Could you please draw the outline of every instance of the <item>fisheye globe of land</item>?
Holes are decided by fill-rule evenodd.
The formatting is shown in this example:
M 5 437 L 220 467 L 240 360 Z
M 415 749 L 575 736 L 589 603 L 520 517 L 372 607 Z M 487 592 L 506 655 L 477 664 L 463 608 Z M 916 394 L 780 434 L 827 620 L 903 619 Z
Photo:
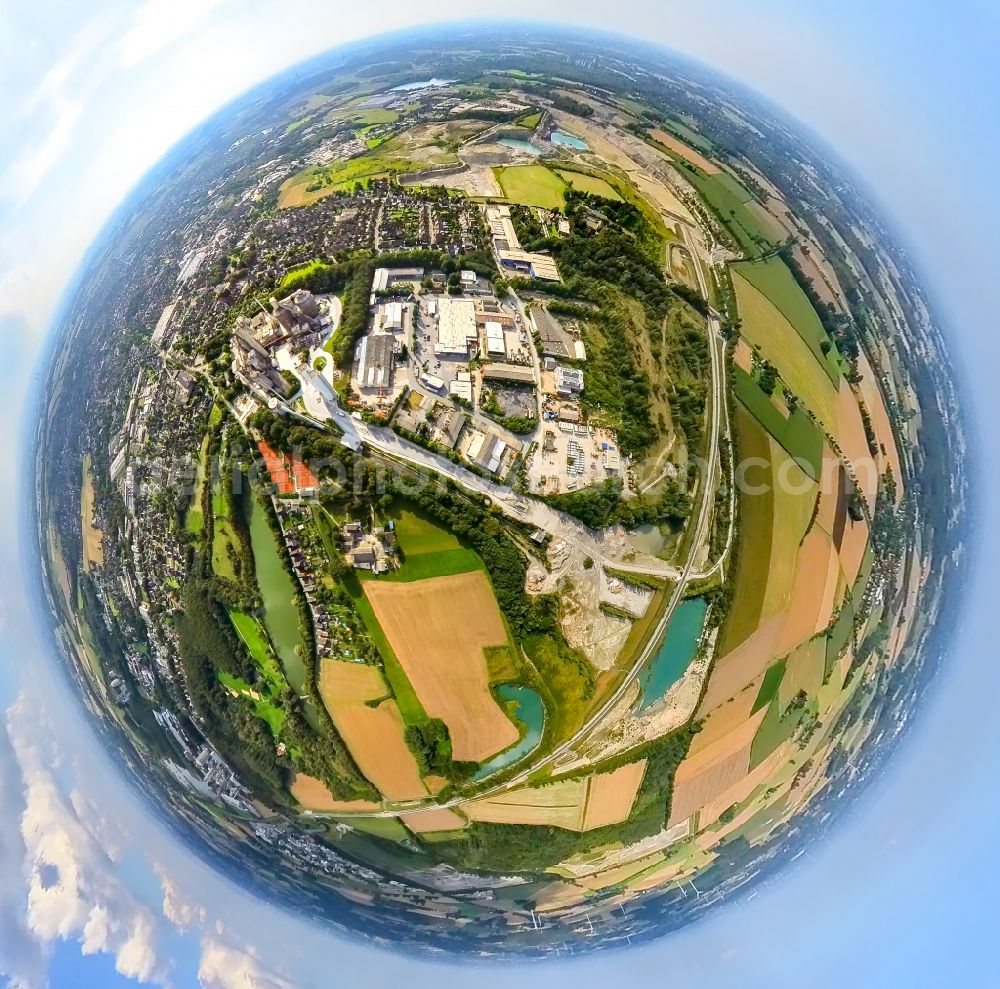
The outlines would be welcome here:
M 686 63 L 614 42 L 496 32 L 380 42 L 349 48 L 268 83 L 180 144 L 128 201 L 93 250 L 60 331 L 39 439 L 41 545 L 47 589 L 67 667 L 117 760 L 200 854 L 266 897 L 346 930 L 408 949 L 494 954 L 582 950 L 659 936 L 790 862 L 829 827 L 846 791 L 881 762 L 932 672 L 927 642 L 951 565 L 947 493 L 958 491 L 953 396 L 940 336 L 904 254 L 840 167 L 755 97 Z M 922 483 L 931 450 L 937 483 Z

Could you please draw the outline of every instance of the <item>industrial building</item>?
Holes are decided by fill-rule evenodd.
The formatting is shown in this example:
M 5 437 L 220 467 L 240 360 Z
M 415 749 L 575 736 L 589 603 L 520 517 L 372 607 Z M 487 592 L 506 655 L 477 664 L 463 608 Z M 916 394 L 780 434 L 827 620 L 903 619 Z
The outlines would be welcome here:
M 434 346 L 434 354 L 467 357 L 471 348 L 478 348 L 478 333 L 475 306 L 472 300 L 451 297 L 438 299 L 437 306 L 438 321 L 437 328 L 437 341 Z
M 374 269 L 372 285 L 372 292 L 383 292 L 393 289 L 402 284 L 419 284 L 424 275 L 424 268 L 380 268 Z
M 489 320 L 485 324 L 486 353 L 491 358 L 503 358 L 506 354 L 506 350 L 503 327 L 501 323 L 494 320 Z
M 486 207 L 486 218 L 492 240 L 494 253 L 499 267 L 527 275 L 533 278 L 548 281 L 561 281 L 554 259 L 550 255 L 523 251 L 513 226 L 509 207 L 504 205 L 491 205 Z
M 468 460 L 491 473 L 495 473 L 499 471 L 504 454 L 508 450 L 508 445 L 497 433 L 476 431 L 473 436 L 466 451 L 466 455 Z
M 493 381 L 506 382 L 514 384 L 534 384 L 534 373 L 532 368 L 527 366 L 492 363 L 483 368 L 483 381 Z
M 360 389 L 391 390 L 393 378 L 395 338 L 392 333 L 376 332 L 364 336 L 359 343 L 356 352 L 354 376 Z
M 564 397 L 579 394 L 584 389 L 583 372 L 579 369 L 570 367 L 558 366 L 555 371 L 555 381 L 557 393 Z
M 452 397 L 468 402 L 472 402 L 472 388 L 471 373 L 467 371 L 463 372 L 459 371 L 449 387 L 449 391 Z
M 530 318 L 534 330 L 541 342 L 540 352 L 542 356 L 581 360 L 586 360 L 586 351 L 583 342 L 572 335 L 550 313 L 547 308 L 539 305 L 533 307 Z

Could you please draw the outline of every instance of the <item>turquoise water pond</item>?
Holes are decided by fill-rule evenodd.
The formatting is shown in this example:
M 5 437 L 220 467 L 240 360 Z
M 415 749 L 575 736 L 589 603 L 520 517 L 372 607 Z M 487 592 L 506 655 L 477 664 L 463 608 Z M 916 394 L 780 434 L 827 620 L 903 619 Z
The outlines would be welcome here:
M 541 155 L 541 149 L 537 146 L 529 141 L 516 138 L 503 137 L 498 141 L 503 146 L 535 156 Z
M 556 130 L 550 135 L 550 141 L 554 144 L 564 146 L 583 151 L 589 149 L 588 143 L 570 134 Z
M 703 598 L 691 598 L 679 604 L 668 626 L 662 643 L 656 655 L 643 672 L 640 679 L 642 693 L 638 710 L 642 712 L 661 700 L 668 690 L 684 673 L 696 654 L 701 636 L 707 611 L 707 601 Z
M 498 688 L 498 693 L 506 700 L 515 701 L 517 705 L 515 713 L 516 717 L 527 726 L 527 731 L 518 743 L 484 763 L 472 779 L 477 780 L 485 778 L 514 763 L 525 757 L 536 748 L 542 737 L 544 722 L 544 707 L 538 694 L 530 688 L 510 685 L 503 685 Z

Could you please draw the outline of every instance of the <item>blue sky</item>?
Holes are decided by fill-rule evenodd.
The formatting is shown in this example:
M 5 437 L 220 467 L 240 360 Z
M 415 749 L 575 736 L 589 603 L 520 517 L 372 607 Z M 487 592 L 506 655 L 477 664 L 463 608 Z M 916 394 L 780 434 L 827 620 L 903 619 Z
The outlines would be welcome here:
M 22 986 L 133 985 L 121 972 L 155 984 L 242 987 L 436 984 L 458 973 L 352 945 L 260 903 L 189 857 L 122 784 L 39 645 L 25 604 L 16 527 L 16 430 L 0 432 L 0 455 L 11 476 L 0 491 L 0 782 L 0 971 Z M 629 31 L 693 55 L 768 95 L 821 135 L 862 175 L 910 244 L 946 317 L 970 410 L 980 413 L 978 470 L 988 478 L 998 469 L 990 403 L 996 378 L 996 232 L 1000 227 L 1000 133 L 998 126 L 1000 9 L 986 0 L 933 4 L 852 0 L 701 0 L 699 4 L 538 0 L 505 4 L 503 14 Z M 651 948 L 564 965 L 477 972 L 482 989 L 510 984 L 588 987 L 629 977 L 689 987 L 910 986 L 996 983 L 993 930 L 1000 876 L 993 854 L 1000 755 L 990 727 L 1000 685 L 992 620 L 998 587 L 985 564 L 969 590 L 966 614 L 931 699 L 885 777 L 828 842 L 757 896 Z M 19 424 L 34 365 L 59 296 L 100 225 L 124 194 L 173 142 L 226 100 L 299 59 L 385 27 L 494 14 L 497 7 L 469 0 L 343 5 L 315 0 L 172 0 L 16 3 L 0 0 L 0 388 L 0 416 Z M 975 544 L 983 564 L 996 557 L 998 512 L 984 498 Z M 41 862 L 57 864 L 62 881 L 54 888 L 42 882 Z

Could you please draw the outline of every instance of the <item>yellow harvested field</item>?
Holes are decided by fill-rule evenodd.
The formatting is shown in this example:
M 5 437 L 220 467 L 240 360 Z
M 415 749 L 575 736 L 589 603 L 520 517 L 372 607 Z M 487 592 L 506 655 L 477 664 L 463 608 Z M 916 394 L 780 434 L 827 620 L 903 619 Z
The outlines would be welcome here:
M 756 788 L 770 781 L 774 774 L 793 757 L 796 750 L 793 742 L 786 742 L 781 745 L 757 766 L 714 799 L 704 804 L 699 810 L 698 826 L 700 830 L 715 823 L 727 809 L 748 799 Z M 717 839 L 722 837 L 723 832 L 718 832 Z
M 692 739 L 688 755 L 692 756 L 716 742 L 740 726 L 751 716 L 755 702 L 764 678 L 763 674 L 756 678 L 736 696 L 717 707 L 704 717 L 702 729 Z
M 290 792 L 296 800 L 304 809 L 319 812 L 354 812 L 375 811 L 381 808 L 378 803 L 363 800 L 349 801 L 339 800 L 333 797 L 328 788 L 320 779 L 300 773 L 295 776 Z
M 443 777 L 435 775 L 427 775 L 424 779 L 424 783 L 431 794 L 436 795 L 447 786 L 448 780 Z
M 750 346 L 759 346 L 764 356 L 774 365 L 789 388 L 801 398 L 806 407 L 814 413 L 825 431 L 838 438 L 841 409 L 837 390 L 808 345 L 780 310 L 761 292 L 738 272 L 733 271 L 733 281 L 742 322 L 742 331 Z
M 831 535 L 834 531 L 837 512 L 838 500 L 845 475 L 839 459 L 827 443 L 824 443 L 822 467 L 820 482 L 820 501 L 816 519 L 816 524 Z
M 828 535 L 821 529 L 814 527 L 806 537 L 799 555 L 792 598 L 775 656 L 783 656 L 827 627 L 832 619 L 838 600 L 838 587 L 842 587 L 839 558 Z
M 737 340 L 733 353 L 733 359 L 735 364 L 743 370 L 750 374 L 752 367 L 752 350 L 742 337 Z
M 782 612 L 774 616 L 764 623 L 737 647 L 718 660 L 711 672 L 707 689 L 698 711 L 698 718 L 703 716 L 736 695 L 765 671 L 773 660 L 786 618 L 786 613 Z
M 765 706 L 727 735 L 684 760 L 677 769 L 668 827 L 683 822 L 699 809 L 739 782 L 748 773 L 752 743 L 757 731 L 767 712 Z
M 103 565 L 104 559 L 103 537 L 101 530 L 94 525 L 94 507 L 95 495 L 92 472 L 90 468 L 90 458 L 89 454 L 84 457 L 81 499 L 82 551 L 84 572 L 89 573 L 93 565 Z
M 604 773 L 591 777 L 584 815 L 582 829 L 586 831 L 621 822 L 627 819 L 645 773 L 646 762 L 644 759 L 637 762 L 627 764 L 609 773 Z
M 903 493 L 902 475 L 898 452 L 886 407 L 873 370 L 863 350 L 858 359 L 858 369 L 861 374 L 861 381 L 859 387 L 860 395 L 869 413 L 876 439 L 880 447 L 877 459 L 880 474 L 887 469 L 891 469 L 897 485 L 897 502 Z
M 470 820 L 494 823 L 555 826 L 574 831 L 584 831 L 625 821 L 629 816 L 645 772 L 646 763 L 645 758 L 610 772 L 577 779 L 559 781 L 539 787 L 522 787 L 495 796 L 470 801 L 462 805 L 461 810 Z
M 825 636 L 818 636 L 797 647 L 788 658 L 785 671 L 778 693 L 780 710 L 784 711 L 795 696 L 802 690 L 811 698 L 817 697 L 822 684 L 825 665 L 826 645 L 827 641 Z
M 489 580 L 481 571 L 408 582 L 365 582 L 364 589 L 378 621 L 427 714 L 442 719 L 448 727 L 455 760 L 482 762 L 518 741 L 518 730 L 490 694 L 488 672 L 482 648 L 506 644 L 507 634 Z
M 765 621 L 786 607 L 791 597 L 796 558 L 814 509 L 818 486 L 770 435 L 770 458 L 773 468 L 773 521 L 770 557 L 761 620 Z
M 857 478 L 860 490 L 870 506 L 874 508 L 878 487 L 878 467 L 872 457 L 869 449 L 857 398 L 847 380 L 842 380 L 838 398 L 838 407 L 837 428 L 833 432 L 847 461 L 851 464 L 854 474 Z
M 717 174 L 723 170 L 715 163 L 693 148 L 671 134 L 661 129 L 655 129 L 650 132 L 650 136 L 657 142 L 708 174 Z
M 664 853 L 660 852 L 636 861 L 585 877 L 576 880 L 577 884 L 591 891 L 599 891 L 625 882 L 630 879 L 663 862 L 665 858 Z
M 839 552 L 841 567 L 846 581 L 849 586 L 853 586 L 859 574 L 869 539 L 869 529 L 867 523 L 863 520 L 858 522 L 848 519 L 844 532 Z
M 461 830 L 467 826 L 467 820 L 450 809 L 442 807 L 419 811 L 401 815 L 400 820 L 412 831 L 417 834 Z
M 589 891 L 572 884 L 563 884 L 553 888 L 552 892 L 545 892 L 539 899 L 536 906 L 536 912 L 542 914 L 555 912 L 571 908 L 581 903 L 587 898 Z
M 323 659 L 320 664 L 319 691 L 329 711 L 336 706 L 351 704 L 361 704 L 387 696 L 389 692 L 381 671 L 376 667 L 364 664 L 330 659 Z
M 421 779 L 415 758 L 404 738 L 405 727 L 395 700 L 387 699 L 374 708 L 361 704 L 352 704 L 334 707 L 329 713 L 363 775 L 389 800 L 406 800 L 423 798 L 428 794 Z

